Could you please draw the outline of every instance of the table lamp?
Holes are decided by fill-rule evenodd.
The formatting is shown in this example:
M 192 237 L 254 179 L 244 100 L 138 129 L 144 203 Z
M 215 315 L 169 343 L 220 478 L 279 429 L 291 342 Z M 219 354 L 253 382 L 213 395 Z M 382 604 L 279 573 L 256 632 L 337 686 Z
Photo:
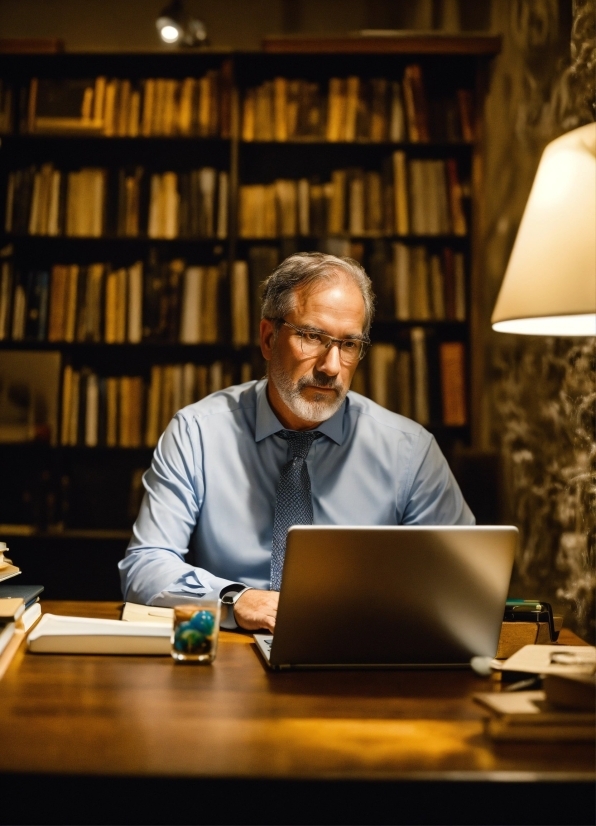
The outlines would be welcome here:
M 565 134 L 548 144 L 543 153 L 523 216 L 491 320 L 493 329 L 500 332 L 534 335 L 567 336 L 596 336 L 596 123 L 591 123 Z

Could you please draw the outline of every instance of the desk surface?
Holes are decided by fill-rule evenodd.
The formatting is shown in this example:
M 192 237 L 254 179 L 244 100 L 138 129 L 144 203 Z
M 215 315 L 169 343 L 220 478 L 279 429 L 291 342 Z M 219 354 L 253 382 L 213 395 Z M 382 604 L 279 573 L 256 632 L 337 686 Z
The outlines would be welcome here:
M 493 744 L 482 734 L 482 709 L 470 698 L 474 692 L 487 690 L 487 683 L 467 671 L 270 673 L 264 667 L 251 637 L 222 631 L 217 661 L 210 667 L 176 665 L 167 657 L 33 655 L 20 650 L 0 684 L 0 771 L 73 774 L 213 778 L 265 778 L 375 780 L 408 778 L 477 779 L 521 778 L 585 780 L 594 776 L 594 748 L 585 744 Z M 116 603 L 44 603 L 45 612 L 117 618 L 120 606 Z M 566 641 L 579 642 L 568 633 Z

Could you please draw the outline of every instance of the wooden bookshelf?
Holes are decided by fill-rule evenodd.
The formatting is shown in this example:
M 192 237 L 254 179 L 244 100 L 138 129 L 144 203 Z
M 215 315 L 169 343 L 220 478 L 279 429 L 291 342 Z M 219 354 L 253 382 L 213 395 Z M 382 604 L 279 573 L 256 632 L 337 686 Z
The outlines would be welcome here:
M 193 363 L 207 367 L 219 362 L 229 381 L 265 373 L 256 341 L 257 284 L 279 260 L 295 251 L 315 249 L 358 257 L 374 280 L 380 303 L 371 338 L 381 353 L 363 364 L 356 388 L 371 393 L 372 372 L 395 360 L 412 351 L 414 337 L 433 351 L 428 377 L 434 394 L 427 426 L 448 456 L 455 444 L 475 445 L 479 431 L 478 401 L 483 377 L 483 337 L 478 308 L 483 189 L 482 155 L 483 131 L 482 115 L 490 58 L 500 51 L 500 38 L 485 36 L 444 36 L 401 33 L 388 37 L 373 34 L 343 38 L 267 37 L 260 53 L 208 49 L 200 52 L 0 54 L 0 125 L 6 84 L 10 83 L 11 129 L 1 136 L 0 209 L 3 254 L 16 273 L 47 271 L 51 297 L 52 267 L 106 265 L 105 274 L 143 262 L 143 285 L 147 284 L 150 259 L 164 266 L 180 258 L 189 267 L 219 267 L 222 274 L 217 296 L 217 340 L 184 343 L 174 335 L 105 344 L 104 326 L 98 340 L 52 340 L 0 331 L 0 361 L 9 353 L 55 352 L 74 371 L 85 369 L 100 377 L 139 376 L 149 388 L 152 367 Z M 135 447 L 63 445 L 27 444 L 32 467 L 15 482 L 36 505 L 14 506 L 15 513 L 0 513 L 0 522 L 30 524 L 29 545 L 79 537 L 87 543 L 120 544 L 131 522 L 141 470 L 149 464 L 150 448 L 143 443 Z M 39 132 L 36 111 L 29 102 L 32 78 L 61 82 L 132 81 L 126 94 L 148 95 L 146 78 L 163 78 L 175 83 L 177 107 L 186 77 L 199 79 L 209 74 L 218 78 L 217 135 L 173 134 L 105 134 L 82 129 Z M 106 191 L 100 236 L 34 234 L 7 228 L 7 192 L 12 172 L 48 164 L 61 174 L 61 198 L 70 172 L 89 167 L 106 170 Z M 444 180 L 448 162 L 456 168 L 465 230 L 453 231 L 453 201 L 436 219 L 449 218 L 448 232 L 438 224 L 430 231 L 401 231 L 388 220 L 376 229 L 369 227 L 352 203 L 359 186 L 372 203 L 367 187 L 385 186 L 397 153 L 410 172 L 415 164 L 427 180 Z M 328 118 L 330 80 L 352 78 L 359 78 L 359 115 L 348 139 L 339 131 L 331 141 L 323 125 L 295 136 L 277 119 L 278 136 L 246 138 L 246 97 L 278 78 L 287 79 L 278 89 L 300 81 L 319 94 L 319 117 Z M 151 176 L 174 172 L 178 189 L 185 173 L 207 167 L 225 174 L 227 184 L 226 231 L 221 237 L 180 236 L 148 237 Z M 428 284 L 432 266 L 443 275 L 455 255 L 460 269 L 460 310 L 441 308 L 437 295 L 448 295 L 444 282 L 422 315 L 398 313 L 395 276 L 391 286 L 378 280 L 404 251 L 423 263 Z M 242 231 L 242 201 L 244 189 L 276 187 L 293 198 L 300 181 L 308 181 L 308 199 L 291 207 L 308 215 L 309 226 L 289 233 L 279 224 L 255 235 Z M 443 344 L 456 344 L 465 355 L 465 421 L 446 426 L 440 412 L 438 360 Z M 116 183 L 138 167 L 144 171 L 138 194 L 142 203 L 137 233 L 123 237 L 113 219 L 118 203 Z M 428 140 L 412 140 L 403 90 L 406 68 L 420 67 L 429 131 Z M 403 133 L 381 122 L 380 132 L 367 131 L 380 78 L 402 99 Z M 232 275 L 236 261 L 247 261 L 250 301 L 241 342 L 233 340 Z M 318 228 L 313 219 L 323 189 L 328 210 L 333 196 L 353 210 L 341 226 Z M 119 483 L 101 499 L 102 483 L 117 474 Z M 0 455 L 16 456 L 23 447 L 0 444 Z M 90 483 L 89 504 L 77 513 L 85 483 Z M 460 89 L 471 108 L 463 115 L 456 107 Z M 102 528 L 102 512 L 111 508 L 114 518 Z M 117 598 L 117 593 L 104 590 L 102 598 Z M 446 182 L 444 198 L 453 195 Z M 73 499 L 72 485 L 82 488 Z M 389 91 L 388 113 L 394 117 Z M 104 581 L 114 583 L 113 570 Z

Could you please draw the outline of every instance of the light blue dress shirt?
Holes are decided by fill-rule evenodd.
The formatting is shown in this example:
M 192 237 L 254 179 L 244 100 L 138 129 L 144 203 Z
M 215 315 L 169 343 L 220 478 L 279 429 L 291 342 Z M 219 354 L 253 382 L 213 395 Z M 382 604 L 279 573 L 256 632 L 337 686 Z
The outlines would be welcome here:
M 179 411 L 161 436 L 148 471 L 144 474 L 145 495 L 125 557 L 119 564 L 124 599 L 141 604 L 172 604 L 172 595 L 198 597 L 240 582 L 258 589 L 270 588 L 270 567 L 276 488 L 281 468 L 290 459 L 288 442 L 275 434 L 283 428 L 269 404 L 266 391 L 267 379 L 225 389 Z M 315 525 L 474 525 L 474 518 L 433 436 L 415 422 L 393 413 L 358 394 L 350 391 L 339 410 L 316 429 L 325 435 L 314 442 L 306 459 L 311 482 Z

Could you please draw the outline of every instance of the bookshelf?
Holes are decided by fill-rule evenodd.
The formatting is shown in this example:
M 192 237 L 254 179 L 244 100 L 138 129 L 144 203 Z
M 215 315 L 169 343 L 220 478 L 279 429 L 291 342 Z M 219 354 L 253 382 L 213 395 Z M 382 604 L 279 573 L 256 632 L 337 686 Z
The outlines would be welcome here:
M 55 597 L 69 596 L 40 554 L 50 548 L 76 564 L 77 541 L 91 553 L 105 583 L 89 593 L 115 599 L 113 560 L 122 553 L 141 494 L 141 477 L 159 433 L 175 409 L 227 384 L 261 376 L 264 368 L 257 345 L 258 286 L 276 264 L 291 252 L 314 249 L 358 258 L 374 280 L 378 305 L 371 352 L 356 374 L 354 388 L 426 424 L 448 455 L 457 444 L 473 445 L 478 431 L 478 397 L 483 375 L 482 334 L 478 316 L 479 244 L 482 215 L 482 111 L 490 58 L 500 50 L 494 37 L 405 36 L 397 38 L 269 38 L 257 54 L 212 50 L 190 53 L 0 55 L 1 198 L 0 363 L 45 354 L 59 363 L 59 376 L 42 391 L 58 398 L 50 435 L 24 445 L 0 443 L 0 455 L 19 471 L 8 485 L 0 523 L 24 570 L 43 573 Z

